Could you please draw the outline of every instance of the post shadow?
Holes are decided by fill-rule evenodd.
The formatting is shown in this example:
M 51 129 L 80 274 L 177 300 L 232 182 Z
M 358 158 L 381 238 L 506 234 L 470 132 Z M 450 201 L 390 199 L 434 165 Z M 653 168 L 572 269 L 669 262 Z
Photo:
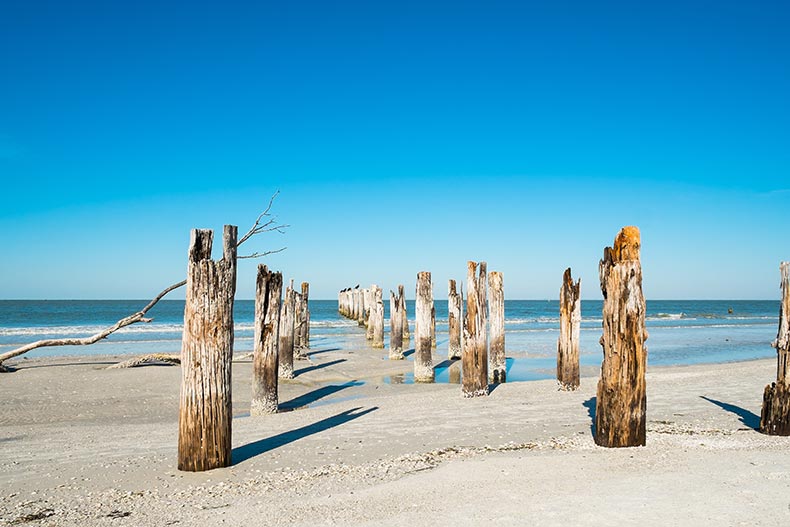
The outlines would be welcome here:
M 339 351 L 341 349 L 339 348 L 327 348 L 325 349 L 319 350 L 308 352 L 310 353 L 305 353 L 305 356 L 309 357 L 315 355 L 323 353 L 335 351 Z
M 581 404 L 587 409 L 589 417 L 591 421 L 590 428 L 590 432 L 594 439 L 595 436 L 595 423 L 596 411 L 597 397 L 592 397 Z
M 760 417 L 752 412 L 741 407 L 728 403 L 723 402 L 704 396 L 699 397 L 723 409 L 738 416 L 741 423 L 750 428 L 755 430 L 759 430 L 760 421 Z
M 403 354 L 404 358 L 405 358 L 411 355 L 415 352 L 415 348 L 411 348 L 411 349 L 404 351 Z
M 279 405 L 279 411 L 288 411 L 297 409 L 306 406 L 323 398 L 338 392 L 347 388 L 364 385 L 364 382 L 358 381 L 352 381 L 338 385 L 328 385 L 317 389 L 294 398 Z
M 299 369 L 294 372 L 294 377 L 316 370 L 324 368 L 335 365 L 341 363 L 346 362 L 346 359 L 339 359 L 337 360 L 331 361 L 324 363 L 311 366 Z
M 372 407 L 362 411 L 360 407 L 356 407 L 303 427 L 250 443 L 234 448 L 231 453 L 232 465 L 238 464 L 251 458 L 311 435 L 319 433 L 363 416 L 378 409 L 378 407 Z

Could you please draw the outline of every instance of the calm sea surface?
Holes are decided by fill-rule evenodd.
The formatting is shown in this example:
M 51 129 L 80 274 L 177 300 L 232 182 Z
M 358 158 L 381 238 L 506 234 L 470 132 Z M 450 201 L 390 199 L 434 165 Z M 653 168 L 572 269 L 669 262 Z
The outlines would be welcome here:
M 779 301 L 665 301 L 647 302 L 648 350 L 649 365 L 666 365 L 727 362 L 774 357 L 776 352 L 769 346 L 777 333 Z M 0 353 L 39 339 L 88 336 L 143 307 L 148 301 L 107 300 L 103 301 L 0 301 Z M 506 349 L 509 357 L 516 357 L 522 368 L 541 373 L 535 377 L 547 376 L 555 367 L 559 317 L 558 301 L 531 301 L 507 300 L 506 305 Z M 62 355 L 119 354 L 139 354 L 157 352 L 177 352 L 180 348 L 184 301 L 164 299 L 148 314 L 155 319 L 152 323 L 135 325 L 122 329 L 102 342 L 89 346 L 43 348 L 29 353 L 30 357 Z M 311 334 L 313 347 L 329 348 L 365 345 L 363 330 L 337 313 L 337 301 L 310 301 L 312 321 Z M 600 366 L 601 301 L 582 301 L 581 366 Z M 252 347 L 254 302 L 241 300 L 235 304 L 236 351 L 249 351 Z M 447 343 L 447 301 L 436 300 L 438 354 L 445 354 Z M 409 301 L 407 307 L 413 329 L 414 302 Z M 388 317 L 388 301 L 384 313 Z

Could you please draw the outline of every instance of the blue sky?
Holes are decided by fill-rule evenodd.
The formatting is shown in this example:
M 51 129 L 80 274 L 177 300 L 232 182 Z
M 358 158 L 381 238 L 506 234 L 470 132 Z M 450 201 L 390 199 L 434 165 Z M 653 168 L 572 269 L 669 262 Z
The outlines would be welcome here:
M 790 10 L 781 2 L 664 2 L 649 6 L 631 2 L 334 2 L 185 3 L 39 2 L 4 2 L 0 8 L 0 236 L 0 298 L 147 298 L 184 276 L 189 229 L 233 223 L 244 231 L 278 188 L 275 212 L 291 229 L 250 242 L 250 249 L 289 248 L 266 262 L 287 276 L 311 282 L 314 298 L 332 298 L 345 285 L 377 283 L 388 289 L 401 282 L 412 292 L 417 271 L 433 271 L 435 296 L 445 297 L 447 278 L 465 279 L 466 260 L 487 260 L 490 269 L 503 271 L 509 298 L 556 298 L 565 266 L 583 279 L 583 298 L 600 298 L 596 265 L 621 226 L 635 223 L 642 231 L 645 294 L 650 298 L 778 298 L 778 262 L 790 258 L 790 103 Z M 255 263 L 240 262 L 238 297 L 253 297 Z

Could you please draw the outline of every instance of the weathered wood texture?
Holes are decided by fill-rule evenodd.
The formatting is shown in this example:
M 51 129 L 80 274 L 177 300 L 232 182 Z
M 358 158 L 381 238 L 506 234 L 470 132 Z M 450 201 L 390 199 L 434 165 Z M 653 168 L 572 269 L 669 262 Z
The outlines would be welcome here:
M 372 341 L 371 346 L 374 348 L 384 348 L 384 315 L 383 292 L 381 287 L 375 286 L 371 294 L 372 301 L 370 322 L 369 322 L 372 327 Z
M 302 320 L 301 330 L 300 347 L 304 349 L 309 349 L 310 345 L 310 320 L 311 316 L 309 306 L 309 282 L 301 282 L 301 294 L 303 298 L 303 310 L 301 314 L 301 322 Z
M 357 321 L 359 326 L 364 327 L 366 326 L 367 313 L 367 307 L 366 303 L 367 295 L 367 289 L 358 289 L 357 314 Z
M 236 286 L 237 248 L 237 226 L 225 225 L 223 235 L 223 258 L 219 261 L 212 261 L 213 230 L 192 230 L 188 256 L 187 281 L 181 356 L 182 378 L 180 393 L 178 449 L 178 470 L 200 471 L 229 466 L 231 462 L 231 423 L 232 419 L 231 370 L 234 334 L 233 315 L 234 297 Z
M 374 312 L 375 308 L 375 292 L 378 286 L 374 284 L 371 287 L 365 290 L 366 314 L 365 318 L 366 334 L 366 340 L 373 340 L 374 327 L 371 321 L 375 316 Z
M 570 267 L 564 273 L 559 299 L 560 311 L 560 334 L 558 339 L 557 358 L 557 378 L 560 389 L 568 391 L 576 390 L 580 384 L 579 359 L 579 348 L 581 313 L 580 300 L 580 279 L 574 284 Z
M 293 317 L 294 321 L 293 340 L 293 360 L 302 360 L 307 359 L 303 351 L 302 340 L 301 342 L 303 322 L 302 317 L 305 304 L 305 300 L 302 294 L 294 290 L 293 290 L 294 302 Z M 291 282 L 291 288 L 293 289 L 293 279 Z
M 448 358 L 452 360 L 461 359 L 461 295 L 456 291 L 456 280 L 449 280 L 448 305 L 448 329 L 449 333 Z
M 780 307 L 779 322 L 777 337 L 772 344 L 777 350 L 777 381 L 767 386 L 764 391 L 760 425 L 760 431 L 766 434 L 786 436 L 790 435 L 790 379 L 788 375 L 788 368 L 790 364 L 790 262 L 782 262 L 780 266 L 782 299 Z
M 646 305 L 642 290 L 642 273 L 640 259 L 640 234 L 638 228 L 630 226 L 622 229 L 615 240 L 612 248 L 605 248 L 603 258 L 598 266 L 603 297 L 603 334 L 600 340 L 603 350 L 603 361 L 597 391 L 594 440 L 598 445 L 609 447 L 645 446 L 646 428 L 646 391 L 645 374 L 647 359 L 645 316 Z
M 410 338 L 410 332 L 409 327 L 406 301 L 404 289 L 404 285 L 398 285 L 398 293 L 401 304 L 402 312 L 402 319 L 403 327 L 402 332 L 403 342 L 404 346 L 409 344 Z
M 401 298 L 392 291 L 390 291 L 390 337 L 389 360 L 400 360 L 404 359 L 403 350 L 403 325 L 402 320 L 403 312 L 401 302 Z
M 489 344 L 489 380 L 494 383 L 502 383 L 506 382 L 505 324 L 503 276 L 500 272 L 493 271 L 488 274 L 488 286 L 490 291 L 489 310 L 490 339 Z
M 278 343 L 279 377 L 285 379 L 290 379 L 294 377 L 294 343 L 295 321 L 296 293 L 293 289 L 293 280 L 286 289 L 280 311 L 280 319 Z
M 432 300 L 431 307 L 431 327 L 430 325 L 431 345 L 432 349 L 435 349 L 437 347 L 436 332 L 436 317 L 435 304 Z
M 478 275 L 478 263 L 470 261 L 468 265 L 467 282 L 467 306 L 464 315 L 462 362 L 462 395 L 467 398 L 488 395 L 489 391 L 488 385 L 487 332 L 486 308 L 487 304 L 486 263 L 480 261 Z
M 415 339 L 414 372 L 415 382 L 434 382 L 434 370 L 432 356 L 431 327 L 431 316 L 433 305 L 433 298 L 430 272 L 418 272 L 417 279 L 415 309 Z
M 257 270 L 254 324 L 252 395 L 250 414 L 253 416 L 276 413 L 278 409 L 278 365 L 279 329 L 282 283 L 282 275 L 268 270 L 267 266 L 260 264 Z

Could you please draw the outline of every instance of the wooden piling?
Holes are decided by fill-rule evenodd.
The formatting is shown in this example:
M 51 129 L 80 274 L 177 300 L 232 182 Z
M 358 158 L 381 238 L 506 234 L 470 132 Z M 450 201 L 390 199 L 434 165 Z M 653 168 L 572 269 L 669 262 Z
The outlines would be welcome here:
M 642 275 L 640 259 L 640 234 L 638 228 L 631 226 L 622 228 L 615 240 L 612 248 L 607 247 L 598 268 L 604 300 L 603 305 L 603 334 L 600 340 L 603 350 L 603 361 L 597 391 L 594 441 L 600 446 L 613 447 L 644 446 L 646 436 L 646 393 L 645 374 L 647 359 L 645 316 L 646 305 L 642 290 Z
M 479 262 L 479 276 L 476 275 L 478 264 L 469 260 L 467 278 L 467 307 L 464 314 L 462 361 L 462 395 L 467 398 L 488 395 L 488 373 L 486 315 L 487 295 L 486 276 L 486 262 Z
M 192 230 L 189 248 L 181 358 L 182 379 L 180 393 L 178 446 L 178 469 L 185 471 L 202 471 L 229 466 L 231 462 L 231 423 L 232 419 L 231 368 L 234 335 L 233 314 L 234 296 L 236 287 L 237 239 L 237 226 L 225 225 L 223 233 L 223 259 L 217 262 L 211 259 L 213 230 Z
M 781 301 L 777 336 L 772 345 L 777 351 L 777 374 L 776 381 L 766 386 L 764 391 L 760 425 L 760 431 L 764 434 L 786 436 L 790 436 L 790 379 L 788 375 L 790 366 L 790 262 L 782 262 L 780 266 L 782 299 Z
M 374 324 L 372 322 L 375 317 L 375 297 L 378 286 L 374 284 L 366 290 L 366 294 L 365 298 L 366 306 L 366 314 L 365 318 L 366 332 L 366 339 L 372 341 L 374 337 Z
M 267 266 L 260 264 L 257 272 L 255 306 L 252 396 L 250 414 L 253 416 L 276 413 L 278 409 L 278 369 L 279 326 L 282 284 L 282 275 L 268 270 Z
M 491 271 L 488 276 L 488 285 L 490 290 L 489 309 L 490 342 L 489 355 L 489 381 L 495 383 L 506 383 L 505 323 L 503 277 L 501 272 Z
M 280 314 L 279 341 L 278 348 L 279 370 L 279 377 L 285 379 L 292 379 L 294 376 L 294 341 L 295 319 L 296 294 L 293 288 L 293 280 L 291 280 L 285 292 Z
M 303 310 L 301 314 L 302 325 L 301 330 L 301 349 L 309 349 L 310 345 L 310 320 L 311 316 L 309 306 L 309 282 L 301 282 L 301 294 L 303 298 Z
M 404 359 L 403 350 L 403 325 L 402 320 L 403 312 L 400 297 L 395 295 L 394 291 L 390 291 L 390 337 L 389 360 L 400 360 Z
M 304 347 L 302 340 L 303 333 L 302 332 L 305 321 L 302 318 L 305 307 L 305 300 L 302 294 L 294 290 L 293 293 L 294 300 L 293 319 L 294 317 L 293 356 L 293 360 L 305 360 L 306 358 L 303 351 Z M 291 282 L 291 287 L 293 290 L 293 279 Z
M 565 271 L 559 297 L 560 315 L 560 334 L 558 339 L 557 364 L 557 380 L 561 390 L 572 391 L 577 389 L 580 384 L 579 361 L 579 348 L 581 313 L 580 300 L 580 278 L 574 285 L 570 267 Z
M 372 302 L 370 324 L 372 327 L 372 341 L 371 346 L 374 348 L 384 348 L 384 315 L 383 292 L 381 287 L 375 286 L 371 294 Z
M 449 280 L 448 305 L 448 329 L 449 333 L 448 356 L 450 360 L 461 359 L 461 298 L 456 289 L 456 280 Z
M 430 272 L 419 272 L 417 276 L 415 311 L 415 339 L 414 372 L 415 382 L 434 382 L 434 370 L 432 357 L 431 318 L 433 303 L 433 298 Z
M 403 285 L 398 285 L 398 295 L 401 303 L 402 313 L 401 317 L 403 325 L 402 331 L 403 343 L 405 347 L 410 341 L 410 333 L 408 319 L 408 315 L 405 294 Z
M 436 332 L 436 317 L 435 304 L 432 300 L 431 307 L 431 333 L 430 331 L 431 337 L 431 346 L 433 350 L 437 347 Z

